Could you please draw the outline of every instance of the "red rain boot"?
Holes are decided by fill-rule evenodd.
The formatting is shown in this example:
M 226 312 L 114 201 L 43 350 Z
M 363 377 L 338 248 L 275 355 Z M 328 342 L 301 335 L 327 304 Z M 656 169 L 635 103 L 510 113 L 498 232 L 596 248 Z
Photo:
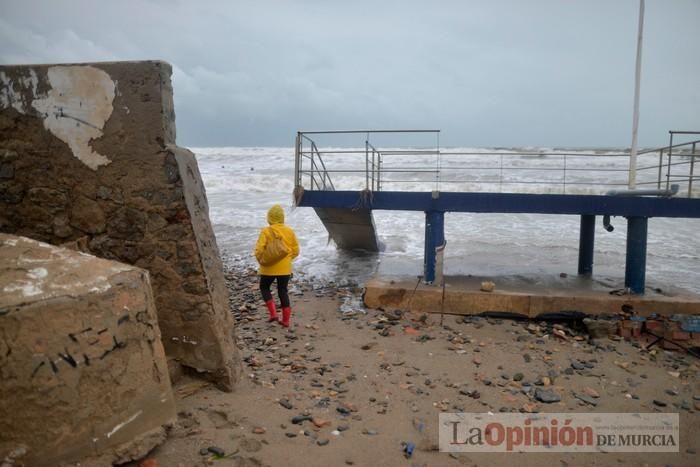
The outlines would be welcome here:
M 276 307 L 274 300 L 269 300 L 265 302 L 265 303 L 269 311 L 269 317 L 268 322 L 270 322 L 277 321 L 278 317 Z
M 284 307 L 282 310 L 282 318 L 279 322 L 282 326 L 287 327 L 291 326 L 290 325 L 291 311 L 291 307 Z

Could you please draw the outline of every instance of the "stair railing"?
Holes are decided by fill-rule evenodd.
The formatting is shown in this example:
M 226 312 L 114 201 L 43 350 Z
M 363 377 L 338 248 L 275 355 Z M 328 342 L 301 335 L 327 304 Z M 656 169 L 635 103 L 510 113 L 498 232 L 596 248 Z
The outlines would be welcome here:
M 672 184 L 687 185 L 687 189 L 683 187 L 681 193 L 685 192 L 688 198 L 693 197 L 693 182 L 700 177 L 694 173 L 694 167 L 699 154 L 700 139 L 679 143 L 674 143 L 674 137 L 681 135 L 700 135 L 699 131 L 684 131 L 670 130 L 669 135 L 669 143 L 668 147 L 662 147 L 640 152 L 639 155 L 658 153 L 658 164 L 647 165 L 637 168 L 637 172 L 648 170 L 654 170 L 658 173 L 655 181 L 641 182 L 636 185 L 643 185 L 656 184 L 657 189 L 669 190 Z
M 303 186 L 303 175 L 309 176 L 309 186 L 313 190 L 335 191 L 335 188 L 320 152 L 315 142 L 301 132 L 298 131 L 295 152 L 295 186 Z M 304 142 L 308 142 L 309 146 L 309 150 L 304 150 Z M 305 169 L 305 160 L 308 160 L 309 169 Z

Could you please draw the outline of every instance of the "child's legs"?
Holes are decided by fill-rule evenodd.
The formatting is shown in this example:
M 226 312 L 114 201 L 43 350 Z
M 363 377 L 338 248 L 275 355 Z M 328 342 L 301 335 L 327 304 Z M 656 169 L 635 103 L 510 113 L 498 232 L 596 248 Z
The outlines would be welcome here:
M 259 286 L 262 297 L 265 302 L 272 300 L 272 296 L 270 288 L 275 279 L 275 276 L 260 275 L 260 282 Z
M 284 276 L 276 276 L 277 281 L 278 293 L 282 307 L 284 308 L 290 306 L 290 302 L 288 292 L 288 285 L 291 275 L 286 275 Z

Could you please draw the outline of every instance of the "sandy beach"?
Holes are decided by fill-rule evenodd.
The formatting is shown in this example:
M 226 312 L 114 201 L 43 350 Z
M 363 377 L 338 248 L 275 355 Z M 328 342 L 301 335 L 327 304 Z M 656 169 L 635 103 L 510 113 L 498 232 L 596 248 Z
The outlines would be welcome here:
M 293 327 L 289 330 L 267 322 L 264 307 L 258 298 L 257 275 L 252 269 L 227 270 L 232 310 L 237 322 L 237 336 L 244 360 L 243 378 L 233 393 L 220 392 L 201 380 L 185 375 L 174 384 L 179 417 L 166 442 L 137 465 L 182 466 L 224 465 L 241 466 L 328 466 L 335 465 L 382 466 L 405 465 L 410 466 L 491 465 L 513 463 L 520 465 L 606 465 L 698 466 L 700 391 L 697 358 L 665 350 L 642 351 L 637 343 L 614 339 L 589 339 L 585 331 L 555 326 L 566 339 L 553 334 L 553 324 L 432 314 L 416 315 L 377 310 L 346 314 L 337 311 L 349 289 L 320 288 L 295 280 L 292 287 Z M 678 453 L 469 453 L 451 454 L 438 451 L 437 417 L 440 412 L 509 412 L 680 412 L 680 444 Z M 542 403 L 523 390 L 528 385 L 558 394 L 560 402 Z M 402 443 L 415 442 L 416 448 L 410 458 L 405 457 Z

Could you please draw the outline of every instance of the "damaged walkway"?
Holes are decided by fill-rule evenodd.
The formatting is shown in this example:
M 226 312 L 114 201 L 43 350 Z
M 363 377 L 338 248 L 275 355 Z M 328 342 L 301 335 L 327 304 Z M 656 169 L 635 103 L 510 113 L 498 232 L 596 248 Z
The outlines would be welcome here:
M 623 284 L 577 276 L 551 277 L 516 275 L 495 277 L 461 276 L 444 276 L 444 286 L 425 285 L 420 277 L 394 276 L 376 276 L 367 282 L 364 300 L 367 307 L 379 309 L 397 309 L 405 311 L 470 315 L 486 312 L 508 312 L 534 318 L 542 314 L 575 311 L 591 314 L 613 313 L 621 311 L 623 306 L 630 307 L 638 314 L 647 315 L 654 313 L 664 316 L 700 313 L 700 297 L 684 290 L 647 287 L 644 295 L 623 294 Z M 492 282 L 496 285 L 492 292 L 481 291 L 482 282 Z

